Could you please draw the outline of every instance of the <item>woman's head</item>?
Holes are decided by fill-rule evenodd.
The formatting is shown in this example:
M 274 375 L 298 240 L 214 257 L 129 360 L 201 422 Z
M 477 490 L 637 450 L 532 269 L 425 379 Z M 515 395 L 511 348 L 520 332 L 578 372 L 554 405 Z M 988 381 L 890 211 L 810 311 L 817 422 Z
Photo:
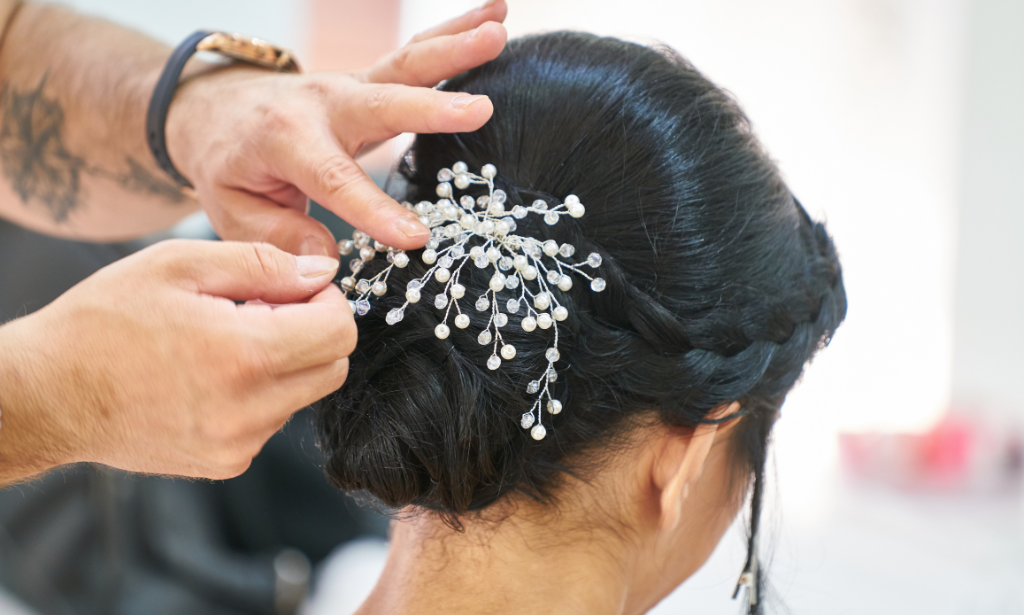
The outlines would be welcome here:
M 444 89 L 489 95 L 495 107 L 493 119 L 475 133 L 418 136 L 401 169 L 408 184 L 408 200 L 434 199 L 437 171 L 461 160 L 474 170 L 489 162 L 499 169 L 494 184 L 505 191 L 511 204 L 529 204 L 539 197 L 553 204 L 574 193 L 587 205 L 587 215 L 548 226 L 533 216 L 520 221 L 517 234 L 571 243 L 582 253 L 601 253 L 606 291 L 594 294 L 582 283 L 559 295 L 571 316 L 559 326 L 559 379 L 551 385 L 564 410 L 547 418 L 548 437 L 536 442 L 518 424 L 536 396 L 526 393 L 527 384 L 544 370 L 551 331 L 523 332 L 514 316 L 502 333 L 519 353 L 495 372 L 484 366 L 492 350 L 476 342 L 488 319 L 470 311 L 472 323 L 441 341 L 432 332 L 443 315 L 425 302 L 410 306 L 403 321 L 389 327 L 383 315 L 404 301 L 393 291 L 359 321 L 360 336 L 347 385 L 320 405 L 318 419 L 326 472 L 339 488 L 367 493 L 391 508 L 419 507 L 455 521 L 512 496 L 556 507 L 568 476 L 594 476 L 637 441 L 638 429 L 691 435 L 737 402 L 743 417 L 728 426 L 730 458 L 742 477 L 755 476 L 755 525 L 767 439 L 779 407 L 808 359 L 826 342 L 845 315 L 846 303 L 838 260 L 829 236 L 795 201 L 735 102 L 674 53 L 578 33 L 555 33 L 512 41 L 498 59 L 447 82 Z M 490 275 L 471 267 L 460 278 L 470 298 L 485 292 Z M 390 284 L 395 290 L 426 271 L 414 255 L 410 267 L 392 272 Z

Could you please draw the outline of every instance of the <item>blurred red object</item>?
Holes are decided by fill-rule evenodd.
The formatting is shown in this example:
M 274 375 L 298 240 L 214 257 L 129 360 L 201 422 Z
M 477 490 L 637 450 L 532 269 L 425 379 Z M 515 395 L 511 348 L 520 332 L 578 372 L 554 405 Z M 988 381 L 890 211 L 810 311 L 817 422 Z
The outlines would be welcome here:
M 926 431 L 918 433 L 890 433 L 876 432 L 839 434 L 841 464 L 845 475 L 855 482 L 882 484 L 909 490 L 938 491 L 1002 491 L 1019 489 L 1024 468 L 1024 440 L 1018 425 L 1004 421 L 995 421 L 982 415 L 949 413 Z

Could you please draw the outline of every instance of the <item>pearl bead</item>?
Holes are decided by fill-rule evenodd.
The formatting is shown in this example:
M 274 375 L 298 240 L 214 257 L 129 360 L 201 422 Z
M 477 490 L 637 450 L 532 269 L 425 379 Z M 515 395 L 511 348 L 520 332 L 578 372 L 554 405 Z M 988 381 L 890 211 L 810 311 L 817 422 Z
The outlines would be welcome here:
M 568 211 L 570 216 L 574 218 L 581 218 L 585 213 L 585 208 L 583 204 L 576 204 L 568 205 Z
M 510 345 L 504 345 L 501 349 L 501 354 L 504 359 L 510 360 L 514 358 L 516 354 L 516 350 L 514 346 Z
M 485 252 L 483 246 L 475 246 L 470 249 L 469 253 L 470 257 L 475 259 L 484 256 Z
M 422 254 L 421 258 L 424 263 L 430 265 L 434 264 L 437 258 L 437 254 L 435 250 L 431 249 L 426 249 Z
M 351 240 L 343 240 L 338 242 L 338 249 L 340 255 L 349 255 L 353 250 L 354 246 L 354 242 Z
M 558 288 L 563 291 L 567 291 L 571 289 L 573 285 L 572 279 L 567 275 L 563 275 L 558 279 L 557 284 Z
M 551 327 L 553 322 L 551 315 L 547 313 L 543 313 L 538 315 L 537 321 L 537 325 L 542 329 L 547 329 Z
M 446 325 L 442 323 L 436 326 L 434 331 L 437 338 L 442 339 L 446 339 L 450 334 L 450 328 Z
M 499 236 L 503 236 L 507 235 L 510 231 L 510 227 L 507 223 L 503 221 L 499 221 L 495 226 L 495 233 Z
M 443 267 L 439 267 L 435 272 L 434 276 L 437 281 L 443 283 L 448 281 L 451 277 L 451 273 L 449 269 Z
M 551 414 L 556 415 L 560 413 L 562 409 L 562 405 L 560 401 L 556 400 L 551 400 L 547 402 L 547 411 Z
M 490 289 L 496 293 L 504 290 L 506 277 L 500 273 L 495 273 L 490 280 L 489 285 Z
M 563 306 L 557 306 L 552 312 L 553 318 L 557 321 L 563 321 L 567 319 L 568 314 L 568 310 Z
M 413 289 L 407 291 L 405 295 L 406 300 L 412 303 L 417 303 L 421 297 L 421 292 L 417 289 Z
M 469 174 L 461 173 L 456 175 L 454 179 L 454 184 L 456 188 L 462 189 L 466 189 L 470 184 L 470 179 Z
M 521 270 L 525 268 L 529 264 L 528 260 L 526 256 L 521 254 L 517 254 L 513 259 L 513 265 L 516 270 Z
M 553 257 L 557 255 L 559 250 L 559 244 L 553 240 L 546 240 L 542 245 L 542 249 L 545 254 L 550 257 Z
M 486 250 L 485 255 L 490 262 L 496 262 L 501 256 L 500 252 L 497 248 L 491 247 Z
M 382 281 L 378 281 L 372 284 L 371 290 L 374 295 L 378 296 L 382 296 L 387 293 L 387 288 L 386 284 Z
M 496 175 L 497 171 L 495 166 L 491 164 L 485 164 L 481 170 L 481 174 L 484 178 L 489 179 L 493 179 Z
M 546 429 L 541 425 L 537 425 L 532 428 L 531 432 L 531 436 L 536 440 L 542 440 L 546 435 Z
M 495 223 L 490 220 L 485 220 L 478 225 L 478 230 L 479 234 L 485 235 L 489 235 L 493 233 L 495 229 Z
M 563 202 L 567 205 L 574 204 L 578 204 L 580 201 L 577 195 L 571 194 L 566 196 Z
M 468 315 L 460 314 L 455 317 L 454 322 L 457 327 L 461 329 L 464 329 L 468 327 L 470 323 L 470 319 Z
M 393 263 L 396 267 L 403 268 L 407 266 L 409 262 L 409 257 L 404 253 L 396 253 L 393 258 Z
M 356 284 L 356 279 L 350 276 L 342 278 L 341 283 L 341 287 L 343 291 L 349 292 L 354 291 Z
M 529 281 L 533 280 L 537 277 L 538 273 L 537 269 L 533 266 L 529 264 L 522 272 L 522 277 Z
M 437 196 L 442 198 L 446 198 L 452 195 L 452 188 L 451 184 L 447 182 L 444 182 L 437 185 L 436 192 Z
M 534 305 L 536 309 L 541 310 L 546 310 L 550 305 L 550 298 L 546 292 L 542 292 L 537 294 L 534 298 Z
M 468 165 L 462 161 L 458 161 L 452 166 L 452 170 L 456 175 L 468 173 Z
M 456 283 L 451 286 L 450 291 L 451 296 L 455 299 L 461 299 L 465 295 L 466 287 L 460 284 Z
M 460 225 L 463 229 L 470 230 L 474 229 L 477 223 L 476 219 L 473 215 L 469 214 L 464 214 L 460 219 Z
M 356 313 L 357 308 L 356 305 L 355 301 L 349 299 L 348 304 L 353 314 Z
M 530 332 L 534 331 L 537 327 L 537 320 L 531 316 L 527 316 L 522 320 L 521 325 L 525 332 Z
M 360 249 L 359 255 L 362 260 L 367 261 L 372 260 L 376 254 L 376 250 L 373 248 L 368 246 Z
M 505 208 L 503 203 L 497 202 L 492 202 L 488 208 L 488 213 L 494 217 L 501 216 L 505 212 Z

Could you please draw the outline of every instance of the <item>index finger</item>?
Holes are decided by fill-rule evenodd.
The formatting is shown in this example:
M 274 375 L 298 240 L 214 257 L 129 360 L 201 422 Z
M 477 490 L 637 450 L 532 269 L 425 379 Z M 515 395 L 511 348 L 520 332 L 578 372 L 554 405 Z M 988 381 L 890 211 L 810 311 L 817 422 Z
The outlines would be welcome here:
M 409 42 L 415 43 L 440 36 L 451 35 L 473 29 L 488 21 L 502 22 L 505 18 L 507 13 L 507 6 L 504 0 L 488 0 L 484 5 L 463 14 L 440 25 L 417 34 Z

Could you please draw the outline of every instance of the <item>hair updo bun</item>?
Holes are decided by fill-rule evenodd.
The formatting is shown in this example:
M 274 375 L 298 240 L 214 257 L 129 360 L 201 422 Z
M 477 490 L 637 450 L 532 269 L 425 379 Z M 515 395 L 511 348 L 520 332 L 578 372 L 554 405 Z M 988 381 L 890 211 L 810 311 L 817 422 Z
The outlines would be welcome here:
M 567 460 L 606 444 L 639 417 L 653 411 L 667 426 L 697 426 L 716 405 L 739 399 L 747 415 L 737 430 L 738 451 L 760 481 L 767 437 L 779 405 L 812 355 L 826 342 L 845 315 L 846 302 L 836 250 L 823 226 L 812 221 L 791 194 L 736 103 L 675 53 L 591 35 L 561 32 L 513 40 L 496 60 L 448 81 L 442 89 L 488 95 L 495 106 L 493 118 L 476 133 L 419 135 L 401 168 L 410 201 L 435 200 L 437 170 L 462 160 L 475 170 L 488 163 L 497 166 L 496 186 L 508 193 L 508 206 L 576 194 L 587 207 L 587 215 L 548 226 L 532 215 L 520 221 L 517 234 L 574 244 L 578 254 L 601 253 L 607 290 L 594 294 L 582 283 L 558 295 L 571 316 L 559 328 L 559 379 L 551 385 L 564 410 L 546 418 L 548 437 L 536 442 L 518 424 L 536 397 L 526 393 L 527 383 L 543 372 L 553 331 L 523 332 L 515 315 L 501 333 L 519 352 L 494 372 L 484 366 L 493 349 L 476 343 L 488 317 L 470 309 L 471 324 L 441 341 L 432 332 L 443 316 L 429 300 L 410 305 L 402 322 L 387 326 L 384 314 L 405 302 L 398 289 L 427 270 L 414 251 L 408 267 L 391 272 L 390 289 L 358 322 L 359 339 L 346 385 L 317 405 L 319 437 L 327 475 L 338 488 L 368 494 L 390 508 L 421 507 L 453 519 L 516 492 L 548 500 Z M 467 266 L 460 279 L 469 298 L 486 292 L 489 273 Z

